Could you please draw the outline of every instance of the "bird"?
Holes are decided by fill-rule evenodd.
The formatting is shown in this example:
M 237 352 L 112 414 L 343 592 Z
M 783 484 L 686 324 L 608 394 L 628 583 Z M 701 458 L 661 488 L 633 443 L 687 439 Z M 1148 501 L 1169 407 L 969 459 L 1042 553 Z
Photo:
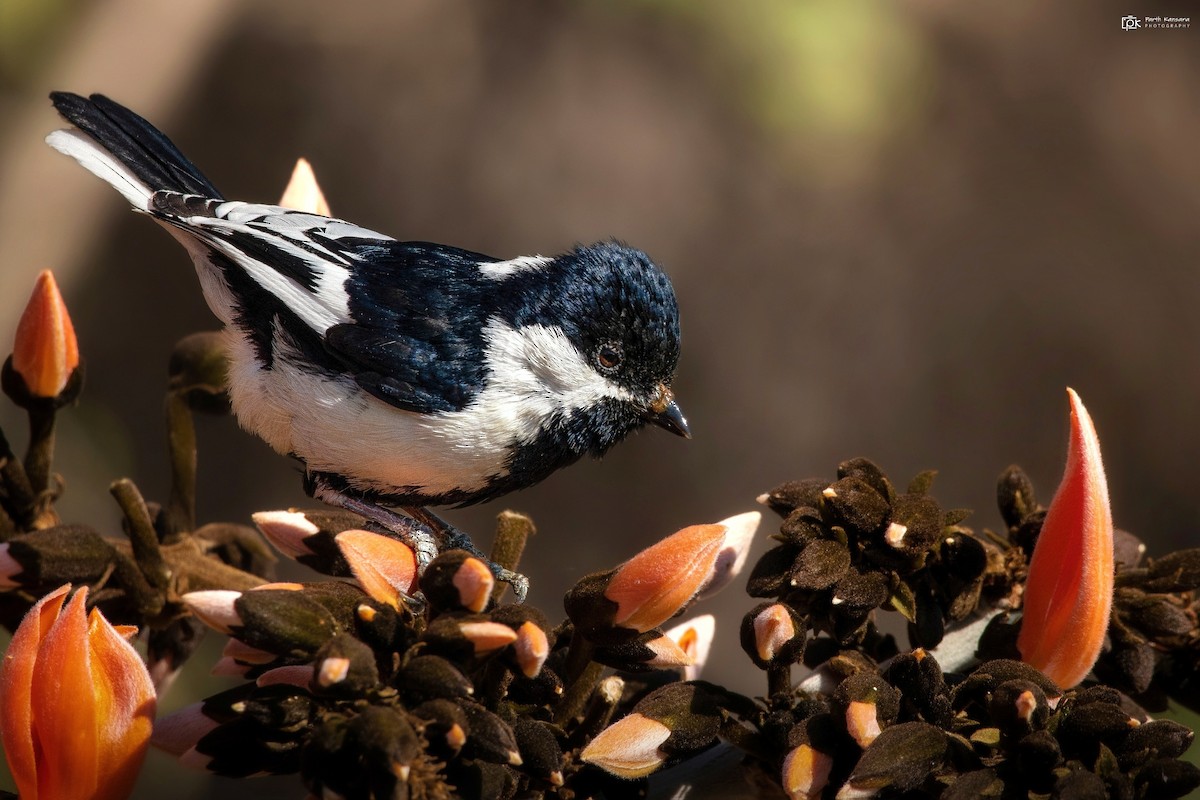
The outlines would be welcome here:
M 229 201 L 153 124 L 106 96 L 51 92 L 52 105 L 72 127 L 49 133 L 46 142 L 116 188 L 134 208 L 164 226 L 191 256 L 206 303 L 223 325 L 231 406 L 239 424 L 280 453 L 300 460 L 310 496 L 357 512 L 402 536 L 429 526 L 439 541 L 421 540 L 418 559 L 428 560 L 444 540 L 469 539 L 433 514 L 429 507 L 474 505 L 535 484 L 587 454 L 598 457 L 646 423 L 690 439 L 690 429 L 671 388 L 680 352 L 679 306 L 669 277 L 646 253 L 613 239 L 579 246 L 554 257 L 536 255 L 502 259 L 432 242 L 402 241 L 346 221 L 269 204 Z

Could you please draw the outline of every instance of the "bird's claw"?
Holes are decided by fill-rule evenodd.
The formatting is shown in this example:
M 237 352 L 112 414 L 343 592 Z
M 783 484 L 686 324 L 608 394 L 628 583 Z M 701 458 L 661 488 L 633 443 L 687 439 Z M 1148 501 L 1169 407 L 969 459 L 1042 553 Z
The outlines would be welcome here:
M 442 540 L 443 549 L 461 549 L 467 551 L 487 565 L 497 581 L 508 583 L 512 589 L 518 603 L 524 603 L 529 589 L 529 581 L 527 577 L 493 562 L 476 546 L 468 535 L 426 509 L 418 507 L 405 507 L 405 512 L 437 534 Z
M 406 515 L 397 513 L 375 503 L 349 495 L 336 489 L 318 475 L 310 474 L 306 487 L 313 498 L 359 515 L 392 533 L 414 551 L 419 573 L 423 573 L 425 569 L 440 552 L 449 549 L 463 549 L 485 563 L 497 581 L 509 583 L 519 604 L 525 601 L 529 587 L 528 577 L 493 562 L 479 550 L 468 535 L 426 509 L 418 507 L 404 508 Z

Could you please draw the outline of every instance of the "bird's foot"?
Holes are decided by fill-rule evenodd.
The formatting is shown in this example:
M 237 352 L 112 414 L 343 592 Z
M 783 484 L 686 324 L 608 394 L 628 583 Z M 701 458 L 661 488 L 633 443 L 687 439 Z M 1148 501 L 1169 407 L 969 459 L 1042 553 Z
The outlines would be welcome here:
M 476 547 L 468 535 L 423 507 L 407 507 L 403 509 L 406 516 L 367 500 L 347 494 L 333 487 L 321 475 L 309 473 L 306 482 L 306 490 L 315 499 L 359 515 L 394 534 L 414 551 L 419 572 L 423 573 L 428 564 L 443 550 L 463 549 L 487 564 L 496 580 L 510 584 L 518 603 L 524 603 L 530 585 L 527 577 L 494 563 Z
M 443 549 L 463 549 L 487 564 L 497 581 L 508 583 L 512 589 L 518 603 L 524 603 L 529 587 L 529 581 L 527 577 L 493 562 L 476 546 L 468 535 L 423 507 L 404 507 L 405 513 L 437 532 L 442 541 Z
M 394 534 L 414 551 L 419 572 L 423 571 L 441 550 L 435 531 L 421 521 L 397 513 L 379 505 L 344 493 L 334 488 L 318 476 L 310 475 L 308 489 L 314 499 L 346 510 L 359 515 Z

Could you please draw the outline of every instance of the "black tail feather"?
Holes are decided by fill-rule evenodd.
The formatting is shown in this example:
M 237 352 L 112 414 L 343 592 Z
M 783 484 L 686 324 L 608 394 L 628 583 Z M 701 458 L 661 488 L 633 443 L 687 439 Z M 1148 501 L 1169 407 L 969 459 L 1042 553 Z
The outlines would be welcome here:
M 54 106 L 65 119 L 86 133 L 119 160 L 154 191 L 164 190 L 201 195 L 207 198 L 222 198 L 220 192 L 178 149 L 165 135 L 143 118 L 121 105 L 100 94 L 94 94 L 87 98 L 69 92 L 51 92 L 50 97 Z

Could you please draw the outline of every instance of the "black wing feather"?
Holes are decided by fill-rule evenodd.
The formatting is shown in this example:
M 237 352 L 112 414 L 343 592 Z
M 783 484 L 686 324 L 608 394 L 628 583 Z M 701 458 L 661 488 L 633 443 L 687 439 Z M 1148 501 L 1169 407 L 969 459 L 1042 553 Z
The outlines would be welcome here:
M 327 349 L 341 360 L 361 387 L 378 398 L 400 408 L 421 413 L 462 410 L 481 389 L 485 376 L 483 326 L 488 320 L 480 318 L 481 300 L 486 287 L 478 266 L 498 259 L 442 245 L 421 242 L 361 241 L 347 285 L 353 322 L 331 327 L 325 335 Z

